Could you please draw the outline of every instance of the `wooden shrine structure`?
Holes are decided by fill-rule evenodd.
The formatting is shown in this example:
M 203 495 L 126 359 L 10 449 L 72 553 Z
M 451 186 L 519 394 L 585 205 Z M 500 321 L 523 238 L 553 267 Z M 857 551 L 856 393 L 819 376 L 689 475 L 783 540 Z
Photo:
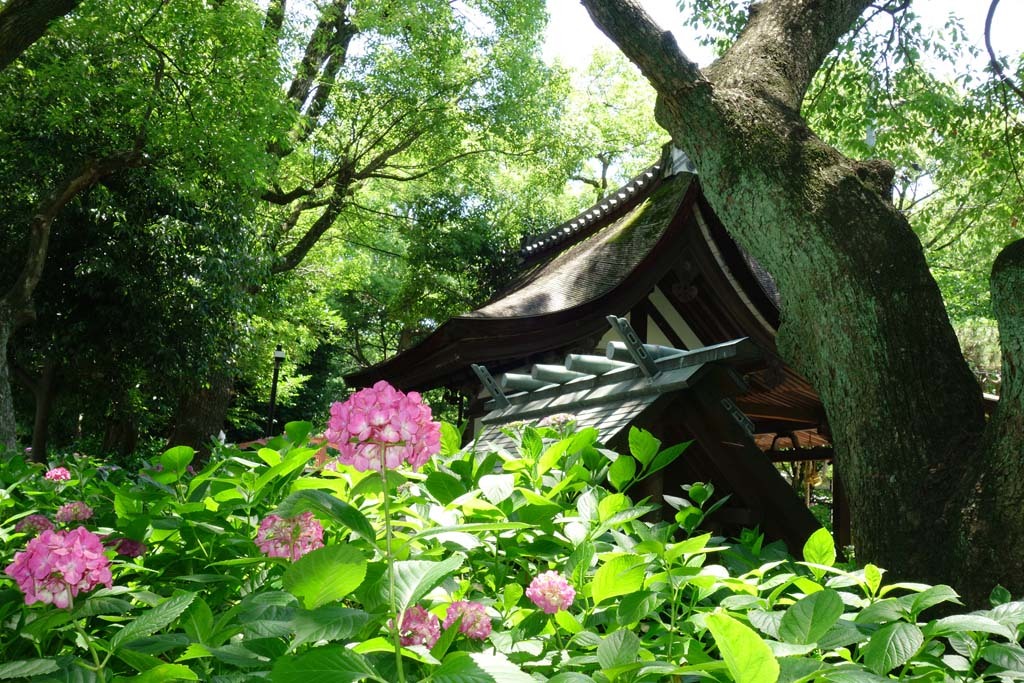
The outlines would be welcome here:
M 770 276 L 732 241 L 702 195 L 699 182 L 685 156 L 669 146 L 660 161 L 581 214 L 547 232 L 522 240 L 519 273 L 510 285 L 478 309 L 446 321 L 420 343 L 382 363 L 345 377 L 349 386 L 368 386 L 383 378 L 404 391 L 445 387 L 467 397 L 477 439 L 501 443 L 500 425 L 560 413 L 573 413 L 579 426 L 597 426 L 609 447 L 625 449 L 630 425 L 646 428 L 666 444 L 689 440 L 695 442 L 662 477 L 658 493 L 677 495 L 682 484 L 709 480 L 730 499 L 713 520 L 725 534 L 757 525 L 771 538 L 783 539 L 795 553 L 819 524 L 772 462 L 833 459 L 824 409 L 812 386 L 778 357 L 774 340 L 779 323 L 779 294 Z M 850 544 L 849 519 L 844 495 L 834 471 L 834 528 L 839 546 Z

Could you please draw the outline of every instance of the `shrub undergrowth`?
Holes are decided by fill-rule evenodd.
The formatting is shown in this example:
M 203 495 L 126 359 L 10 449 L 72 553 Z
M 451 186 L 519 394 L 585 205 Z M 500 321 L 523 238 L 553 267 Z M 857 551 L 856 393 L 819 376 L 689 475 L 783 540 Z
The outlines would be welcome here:
M 646 522 L 660 501 L 630 500 L 631 486 L 686 455 L 683 445 L 664 448 L 652 434 L 633 429 L 627 454 L 605 450 L 595 429 L 575 429 L 571 422 L 544 426 L 521 425 L 508 429 L 518 449 L 461 448 L 458 431 L 443 424 L 439 451 L 419 470 L 357 471 L 311 440 L 312 424 L 290 422 L 284 434 L 248 451 L 221 444 L 200 468 L 190 448 L 171 448 L 142 471 L 128 471 L 82 457 L 51 463 L 69 475 L 13 458 L 0 464 L 0 559 L 8 571 L 0 581 L 0 679 L 43 681 L 187 681 L 300 683 L 413 680 L 437 683 L 713 681 L 862 683 L 896 678 L 923 681 L 1024 681 L 1024 651 L 1020 644 L 1024 605 L 997 588 L 988 610 L 931 618 L 936 605 L 959 605 L 957 594 L 947 586 L 884 582 L 884 571 L 871 565 L 852 570 L 838 566 L 832 539 L 824 529 L 812 536 L 795 559 L 751 529 L 732 542 L 700 531 L 705 516 L 723 501 L 709 484 L 695 483 L 672 495 L 673 521 Z M 66 608 L 37 598 L 27 605 L 22 581 L 65 581 L 77 580 Z M 96 582 L 74 573 L 88 534 L 97 535 L 106 552 L 88 557 Z M 45 565 L 46 577 L 32 577 L 44 539 L 66 563 Z M 389 508 L 391 552 L 385 547 L 385 501 Z M 71 503 L 81 503 L 75 514 L 56 512 Z

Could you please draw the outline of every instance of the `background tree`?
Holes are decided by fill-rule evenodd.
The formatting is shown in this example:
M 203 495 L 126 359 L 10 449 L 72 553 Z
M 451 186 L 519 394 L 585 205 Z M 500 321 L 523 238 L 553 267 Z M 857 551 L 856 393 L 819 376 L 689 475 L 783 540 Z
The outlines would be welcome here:
M 191 262 L 167 269 L 166 293 L 200 288 L 203 273 L 225 252 L 224 243 L 211 247 L 219 239 L 242 239 L 237 218 L 255 207 L 256 188 L 264 186 L 271 159 L 262 143 L 284 120 L 274 58 L 263 46 L 262 15 L 246 3 L 220 3 L 212 7 L 139 1 L 130 3 L 91 2 L 57 25 L 1 75 L 0 142 L 5 150 L 0 166 L 3 179 L 2 227 L 5 262 L 25 266 L 4 271 L 0 286 L 5 293 L 0 310 L 0 439 L 9 446 L 15 441 L 7 371 L 9 332 L 37 315 L 33 292 L 42 277 L 48 286 L 63 280 L 68 294 L 81 276 L 104 272 L 135 295 L 146 290 L 146 275 L 126 283 L 127 266 L 145 261 L 126 245 L 178 259 L 186 252 Z M 72 301 L 65 299 L 49 307 L 51 333 L 38 338 L 64 339 L 60 318 Z M 50 246 L 71 259 L 45 269 Z M 246 113 L 224 116 L 224 102 Z M 109 349 L 110 339 L 101 335 L 92 344 Z M 72 238 L 66 247 L 51 241 L 53 236 Z M 117 289 L 103 296 L 110 302 L 126 291 Z M 135 322 L 157 319 L 152 308 Z M 144 333 L 124 337 L 124 341 L 146 339 Z M 185 374 L 190 363 L 175 358 Z M 125 169 L 145 165 L 131 176 Z M 78 238 L 91 234 L 91 245 Z
M 811 380 L 822 396 L 836 443 L 838 470 L 850 495 L 859 558 L 886 566 L 903 576 L 953 583 L 976 602 L 999 581 L 1016 593 L 1023 592 L 1024 521 L 1021 517 L 1024 432 L 1024 399 L 1018 375 L 1022 349 L 1021 273 L 1024 241 L 1014 242 L 995 262 L 992 279 L 993 308 L 1000 325 L 1003 360 L 1002 399 L 994 416 L 985 424 L 979 386 L 964 361 L 918 239 L 890 197 L 894 169 L 889 163 L 851 158 L 816 136 L 801 113 L 808 90 L 824 62 L 871 4 L 865 0 L 828 3 L 767 1 L 750 7 L 737 40 L 709 68 L 699 70 L 635 3 L 625 0 L 583 0 L 598 26 L 637 64 L 658 91 L 657 118 L 695 162 L 708 200 L 739 242 L 776 277 L 783 300 L 779 347 L 787 359 Z
M 667 137 L 665 132 L 653 119 L 655 93 L 642 78 L 635 66 L 618 52 L 597 49 L 585 71 L 571 74 L 573 85 L 561 123 L 565 150 L 563 158 L 572 164 L 570 178 L 590 190 L 579 194 L 588 203 L 600 199 L 656 160 Z

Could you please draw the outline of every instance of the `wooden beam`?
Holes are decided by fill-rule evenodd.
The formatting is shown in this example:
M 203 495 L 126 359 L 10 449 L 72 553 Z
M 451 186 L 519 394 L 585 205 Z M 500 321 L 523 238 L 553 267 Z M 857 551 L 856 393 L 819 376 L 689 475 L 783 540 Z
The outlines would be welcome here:
M 765 452 L 771 462 L 826 461 L 834 461 L 834 452 L 832 446 L 820 446 L 805 449 L 803 448 L 781 451 L 773 450 Z

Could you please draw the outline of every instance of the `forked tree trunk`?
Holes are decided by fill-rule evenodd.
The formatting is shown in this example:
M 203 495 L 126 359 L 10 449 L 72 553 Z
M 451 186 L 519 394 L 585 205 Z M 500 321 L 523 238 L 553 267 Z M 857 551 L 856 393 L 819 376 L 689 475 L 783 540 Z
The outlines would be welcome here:
M 40 201 L 28 226 L 28 245 L 21 270 L 14 282 L 0 298 L 0 444 L 13 450 L 16 439 L 16 428 L 7 351 L 13 331 L 35 317 L 32 297 L 43 271 L 48 251 L 48 244 L 53 223 L 64 207 L 81 193 L 87 191 L 101 179 L 120 170 L 145 164 L 145 157 L 139 148 L 120 152 L 98 160 L 90 160 L 65 179 Z
M 824 58 L 870 0 L 770 0 L 757 4 L 741 37 L 720 60 L 703 72 L 682 55 L 670 34 L 664 33 L 630 0 L 583 0 L 596 23 L 634 60 L 658 91 L 657 119 L 694 161 L 707 199 L 735 239 L 775 276 L 782 296 L 782 323 L 777 340 L 782 353 L 818 389 L 827 412 L 850 503 L 857 560 L 877 563 L 903 579 L 953 584 L 978 604 L 998 580 L 1016 594 L 1024 593 L 1024 531 L 1019 372 L 1005 368 L 1002 404 L 983 443 L 984 421 L 980 389 L 963 358 L 917 237 L 888 199 L 892 170 L 883 163 L 850 160 L 817 138 L 799 115 L 803 94 Z M 1020 259 L 1002 269 L 1017 302 L 997 310 L 1002 328 L 1009 307 L 1018 315 L 1012 334 L 1021 339 Z M 991 542 L 994 529 L 1008 537 L 982 553 L 977 545 Z M 1003 350 L 1012 365 L 1024 355 L 1009 348 Z

